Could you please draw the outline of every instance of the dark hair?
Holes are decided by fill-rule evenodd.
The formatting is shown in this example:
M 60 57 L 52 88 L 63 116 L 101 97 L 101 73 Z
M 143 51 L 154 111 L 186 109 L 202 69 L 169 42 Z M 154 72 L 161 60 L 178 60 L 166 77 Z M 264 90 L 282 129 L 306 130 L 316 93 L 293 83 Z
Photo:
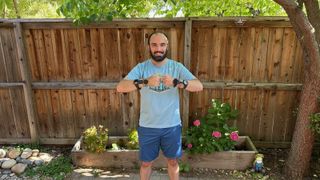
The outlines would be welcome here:
M 164 32 L 155 31 L 153 32 L 149 35 L 148 41 L 148 45 L 150 45 L 150 40 L 153 35 L 159 34 L 163 34 L 167 39 L 168 40 L 169 40 L 168 37 Z

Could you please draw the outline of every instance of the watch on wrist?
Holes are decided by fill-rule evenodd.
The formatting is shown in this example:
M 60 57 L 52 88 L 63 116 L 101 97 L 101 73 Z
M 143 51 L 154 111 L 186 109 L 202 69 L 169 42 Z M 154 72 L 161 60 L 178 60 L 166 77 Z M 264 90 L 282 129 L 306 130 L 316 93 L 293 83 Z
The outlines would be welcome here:
M 187 80 L 183 80 L 181 83 L 183 84 L 183 88 L 186 89 L 188 85 L 188 81 Z
M 176 77 L 173 81 L 173 87 L 176 87 L 180 82 Z
M 142 80 L 144 85 L 148 85 L 148 79 L 144 79 Z
M 140 90 L 142 88 L 139 87 L 140 81 L 139 83 L 139 79 L 135 79 L 133 82 L 137 89 Z

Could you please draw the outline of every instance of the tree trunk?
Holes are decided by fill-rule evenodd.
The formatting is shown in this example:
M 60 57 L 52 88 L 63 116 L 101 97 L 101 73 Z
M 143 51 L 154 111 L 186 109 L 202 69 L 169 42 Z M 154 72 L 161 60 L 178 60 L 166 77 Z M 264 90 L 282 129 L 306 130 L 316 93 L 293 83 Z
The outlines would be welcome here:
M 17 18 L 21 18 L 18 10 L 18 5 L 16 0 L 13 0 L 13 3 L 16 14 Z
M 313 113 L 317 112 L 318 106 L 318 98 L 320 95 L 320 61 L 319 44 L 315 35 L 320 29 L 314 29 L 319 27 L 315 26 L 317 21 L 314 17 L 320 17 L 316 14 L 310 15 L 308 13 L 309 20 L 302 10 L 302 5 L 305 4 L 305 0 L 300 0 L 298 5 L 294 0 L 273 0 L 284 8 L 290 19 L 292 25 L 303 49 L 304 57 L 304 83 L 301 95 L 298 115 L 293 136 L 292 143 L 285 169 L 286 176 L 290 179 L 303 179 L 303 177 L 307 175 L 310 165 L 310 161 L 314 142 L 314 136 L 310 128 L 310 121 L 309 116 Z M 308 9 L 307 12 L 318 13 L 320 12 Z M 308 5 L 306 8 L 320 8 Z M 316 0 L 308 0 L 313 2 Z
M 314 136 L 309 126 L 310 124 L 309 116 L 311 113 L 316 111 L 317 107 L 317 98 L 319 95 L 319 90 L 320 84 L 319 79 L 315 79 L 315 77 L 310 76 L 306 74 L 305 82 L 304 84 L 300 101 L 299 110 L 292 141 L 291 147 L 285 169 L 286 176 L 290 179 L 302 179 L 303 177 L 308 175 L 308 171 L 310 166 L 310 162 L 314 141 Z

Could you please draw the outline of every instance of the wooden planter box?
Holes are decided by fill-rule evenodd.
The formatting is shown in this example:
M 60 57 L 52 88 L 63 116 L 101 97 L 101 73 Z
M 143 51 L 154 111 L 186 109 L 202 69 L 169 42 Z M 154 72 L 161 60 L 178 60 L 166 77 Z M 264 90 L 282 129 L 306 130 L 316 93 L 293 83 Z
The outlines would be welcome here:
M 222 169 L 228 169 L 243 170 L 251 167 L 255 157 L 257 151 L 251 140 L 248 136 L 240 136 L 238 146 L 246 150 L 237 150 L 231 151 L 215 152 L 210 154 L 194 155 L 184 154 L 181 160 L 185 162 L 189 163 L 191 168 L 199 168 Z M 74 166 L 91 167 L 96 167 L 105 168 L 109 167 L 120 168 L 137 168 L 140 166 L 139 157 L 139 150 L 126 150 L 116 151 L 108 150 L 102 153 L 93 153 L 87 152 L 81 149 L 82 138 L 80 138 L 75 145 L 72 150 L 71 155 Z M 166 167 L 166 161 L 161 152 L 160 155 L 154 162 L 154 167 Z

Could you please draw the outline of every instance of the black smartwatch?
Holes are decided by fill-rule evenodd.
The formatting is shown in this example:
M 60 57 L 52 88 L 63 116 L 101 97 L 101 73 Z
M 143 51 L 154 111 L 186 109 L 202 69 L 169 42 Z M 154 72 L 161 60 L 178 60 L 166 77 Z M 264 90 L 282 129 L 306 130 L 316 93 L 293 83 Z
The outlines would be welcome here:
M 188 81 L 186 80 L 184 80 L 180 83 L 182 83 L 184 87 L 182 88 L 186 89 L 188 85 Z
M 173 87 L 176 87 L 180 82 L 176 77 L 173 81 Z
M 139 79 L 135 79 L 133 82 L 137 89 L 140 90 L 142 88 L 139 87 L 140 81 Z
M 142 89 L 138 86 L 141 84 L 147 85 L 148 84 L 148 80 L 146 79 L 135 79 L 133 82 L 137 89 L 139 90 Z

